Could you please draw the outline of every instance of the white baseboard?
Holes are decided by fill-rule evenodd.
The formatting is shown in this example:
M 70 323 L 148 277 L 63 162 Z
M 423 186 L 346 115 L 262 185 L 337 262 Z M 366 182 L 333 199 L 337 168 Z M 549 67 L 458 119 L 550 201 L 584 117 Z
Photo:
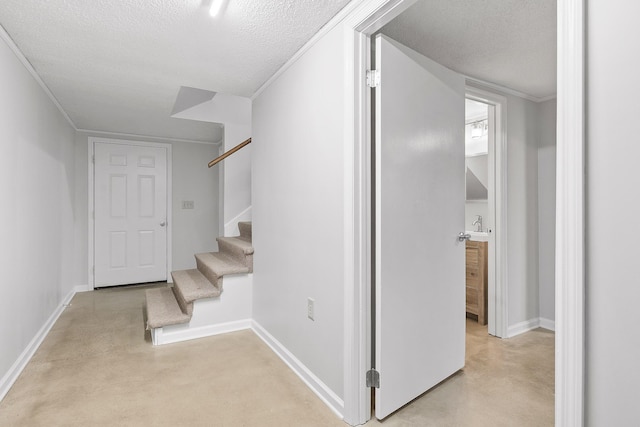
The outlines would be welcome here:
M 540 327 L 545 329 L 550 330 L 555 332 L 555 320 L 552 320 L 540 317 L 542 318 L 538 319 L 540 320 Z
M 61 302 L 57 307 L 41 328 L 36 334 L 8 371 L 0 380 L 0 401 L 2 401 L 26 366 L 46 337 L 48 333 L 64 310 L 69 304 L 76 292 L 75 287 Z
M 212 336 L 241 330 L 250 329 L 252 325 L 252 319 L 241 320 L 192 328 L 183 328 L 172 330 L 171 327 L 158 328 L 151 330 L 153 345 L 163 345 Z
M 344 419 L 344 401 L 316 376 L 299 360 L 276 339 L 254 320 L 253 323 L 253 330 L 300 378 L 340 419 Z
M 510 338 L 521 334 L 537 328 L 540 326 L 540 318 L 533 318 L 535 319 L 530 319 L 526 321 L 521 322 L 514 325 L 509 326 L 507 332 L 507 337 Z
M 74 293 L 78 293 L 85 292 L 93 291 L 95 289 L 90 285 L 79 285 L 74 287 Z
M 537 328 L 542 328 L 550 330 L 555 332 L 555 321 L 550 320 L 545 318 L 535 318 L 515 324 L 508 327 L 507 338 L 510 338 L 521 334 Z

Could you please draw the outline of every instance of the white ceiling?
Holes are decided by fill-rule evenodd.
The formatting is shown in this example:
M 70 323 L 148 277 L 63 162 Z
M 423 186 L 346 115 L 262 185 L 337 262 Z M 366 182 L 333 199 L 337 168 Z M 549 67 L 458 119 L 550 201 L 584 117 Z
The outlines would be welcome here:
M 556 0 L 421 0 L 382 29 L 382 33 L 441 64 L 462 74 L 512 89 L 537 98 L 545 98 L 556 94 Z
M 478 119 L 482 118 L 487 117 L 488 113 L 488 105 L 484 103 L 479 102 L 467 99 L 465 101 L 465 121 Z
M 170 117 L 181 87 L 249 97 L 350 0 L 226 0 L 222 13 L 215 19 L 208 15 L 209 0 L 1 0 L 0 5 L 0 22 L 78 128 L 83 129 L 203 141 L 219 141 L 222 128 L 216 124 Z M 555 94 L 555 0 L 422 0 L 383 29 L 384 33 L 452 69 L 538 97 Z
M 208 14 L 209 0 L 1 0 L 0 5 L 0 23 L 32 65 L 78 128 L 105 131 L 205 141 L 220 140 L 220 126 L 212 124 L 170 117 L 179 90 L 182 86 L 249 97 L 332 17 L 347 4 L 349 0 L 227 0 L 221 15 L 214 19 Z

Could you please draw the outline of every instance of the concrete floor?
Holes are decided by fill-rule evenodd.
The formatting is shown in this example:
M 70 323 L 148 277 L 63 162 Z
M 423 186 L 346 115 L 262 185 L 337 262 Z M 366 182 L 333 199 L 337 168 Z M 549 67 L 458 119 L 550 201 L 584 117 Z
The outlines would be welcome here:
M 153 348 L 143 325 L 144 287 L 135 287 L 95 291 L 76 295 L 12 388 L 0 405 L 0 426 L 345 426 L 252 331 L 244 331 Z M 540 329 L 506 340 L 492 338 L 475 322 L 467 321 L 467 364 L 464 370 L 381 422 L 373 420 L 366 425 L 401 426 L 553 426 L 554 334 Z
M 385 427 L 407 426 L 434 427 L 450 426 L 497 427 L 541 427 L 554 425 L 554 343 L 555 333 L 542 329 L 537 329 L 504 341 L 488 335 L 486 326 L 480 326 L 477 322 L 467 319 L 466 349 L 465 368 L 379 423 L 373 420 L 366 425 L 381 425 Z

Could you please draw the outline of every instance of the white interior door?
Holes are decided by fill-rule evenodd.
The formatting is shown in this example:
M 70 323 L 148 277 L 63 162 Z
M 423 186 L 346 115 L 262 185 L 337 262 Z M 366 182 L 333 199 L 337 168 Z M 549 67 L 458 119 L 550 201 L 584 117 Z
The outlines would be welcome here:
M 380 386 L 376 389 L 375 414 L 380 420 L 453 374 L 464 366 L 465 338 L 465 243 L 458 241 L 457 236 L 464 228 L 465 183 L 464 178 L 464 118 L 465 84 L 463 77 L 396 42 L 384 36 L 376 36 L 376 68 L 380 73 L 380 83 L 376 91 L 376 203 L 376 308 L 375 335 L 376 369 L 380 375 Z
M 167 149 L 163 147 L 95 142 L 94 147 L 95 166 L 94 171 L 94 210 L 95 214 L 94 231 L 94 270 L 95 287 L 160 281 L 167 280 Z

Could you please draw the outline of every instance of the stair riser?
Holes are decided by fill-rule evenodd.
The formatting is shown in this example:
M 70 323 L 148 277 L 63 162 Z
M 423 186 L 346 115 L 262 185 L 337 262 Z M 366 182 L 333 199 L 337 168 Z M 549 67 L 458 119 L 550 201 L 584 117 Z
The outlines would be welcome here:
M 249 269 L 249 273 L 253 273 L 253 254 L 249 255 L 246 255 L 245 257 L 245 261 L 244 265 L 246 265 Z
M 219 251 L 228 255 L 240 263 L 249 268 L 250 272 L 254 271 L 253 270 L 253 254 L 248 255 L 244 253 L 243 249 L 228 242 L 223 240 L 218 240 Z
M 252 224 L 249 222 L 239 222 L 238 225 L 239 230 L 241 236 L 251 240 L 252 238 Z
M 222 291 L 222 276 L 218 276 L 215 271 L 211 269 L 197 258 L 196 257 L 196 262 L 197 268 L 218 290 Z
M 193 312 L 193 303 L 187 303 L 184 297 L 177 286 L 174 285 L 172 288 L 173 292 L 178 303 L 183 313 L 187 314 L 191 316 Z M 175 284 L 175 279 L 174 282 Z
M 177 301 L 174 293 L 171 288 L 166 288 L 149 289 L 145 291 L 146 307 L 146 321 L 148 330 L 176 324 L 188 323 L 191 318 L 191 314 L 185 314 L 182 310 Z

